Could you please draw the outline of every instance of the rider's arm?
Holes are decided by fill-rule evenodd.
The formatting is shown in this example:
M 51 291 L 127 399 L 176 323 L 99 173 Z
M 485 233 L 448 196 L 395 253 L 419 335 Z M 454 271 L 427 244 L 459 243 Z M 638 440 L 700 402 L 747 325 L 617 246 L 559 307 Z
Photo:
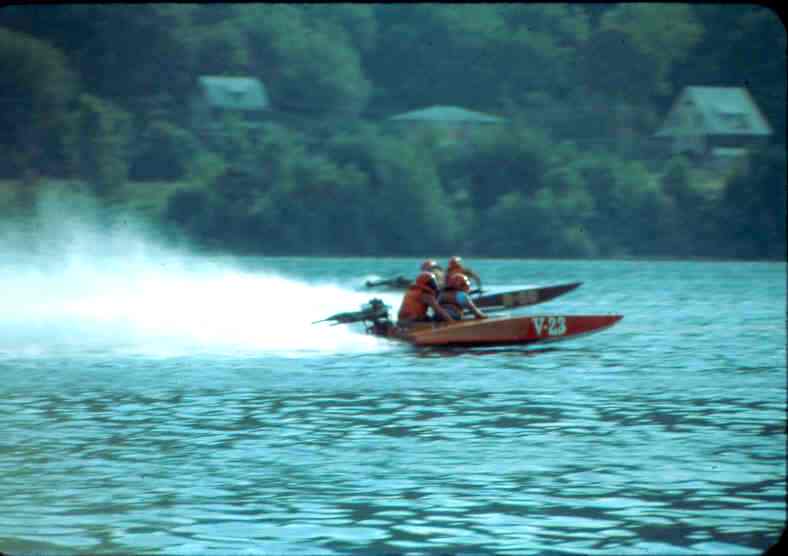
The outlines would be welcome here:
M 482 287 L 482 284 L 481 279 L 473 270 L 468 268 L 464 268 L 465 273 L 470 279 L 474 280 L 477 284 L 479 289 L 483 288 Z
M 457 297 L 463 306 L 468 308 L 472 312 L 476 318 L 481 319 L 487 318 L 487 315 L 480 311 L 473 301 L 470 296 L 469 296 L 463 292 L 460 292 Z
M 424 293 L 424 298 L 428 305 L 434 310 L 436 314 L 441 316 L 443 320 L 451 322 L 455 320 L 451 316 L 438 302 L 436 297 Z

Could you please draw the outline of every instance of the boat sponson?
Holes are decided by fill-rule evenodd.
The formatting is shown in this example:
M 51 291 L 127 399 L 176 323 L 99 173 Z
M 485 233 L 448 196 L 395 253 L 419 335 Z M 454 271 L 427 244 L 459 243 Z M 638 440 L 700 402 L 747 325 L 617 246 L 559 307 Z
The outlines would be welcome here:
M 573 315 L 569 316 L 546 315 L 540 316 L 507 317 L 469 320 L 452 323 L 430 323 L 415 325 L 403 331 L 402 338 L 416 345 L 425 346 L 499 346 L 564 340 L 599 331 L 609 327 L 621 320 L 622 315 Z

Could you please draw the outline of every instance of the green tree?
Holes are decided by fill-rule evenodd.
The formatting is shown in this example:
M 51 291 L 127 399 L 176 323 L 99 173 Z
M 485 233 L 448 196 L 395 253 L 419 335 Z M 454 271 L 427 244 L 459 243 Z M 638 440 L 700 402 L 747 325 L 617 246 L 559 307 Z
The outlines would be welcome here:
M 453 249 L 464 240 L 452 205 L 442 186 L 435 162 L 426 151 L 397 137 L 378 133 L 372 126 L 362 126 L 358 129 L 333 137 L 326 146 L 328 156 L 344 165 L 353 167 L 367 176 L 367 184 L 362 195 L 355 200 L 364 209 L 366 234 L 371 236 L 380 252 L 407 255 L 421 255 L 425 249 L 440 251 Z
M 6 7 L 0 13 L 0 21 L 6 21 L 10 28 L 18 29 L 50 42 L 67 55 L 81 79 L 84 90 L 96 97 L 109 100 L 124 110 L 146 118 L 148 105 L 154 104 L 159 108 L 162 100 L 166 98 L 167 119 L 184 124 L 188 105 L 183 102 L 193 87 L 198 44 L 192 26 L 192 16 L 197 7 L 183 4 L 117 5 L 86 4 L 32 5 Z
M 596 111 L 606 114 L 609 125 L 609 134 L 617 138 L 619 153 L 631 155 L 635 152 L 630 147 L 634 134 L 652 134 L 655 116 L 651 98 L 670 92 L 669 71 L 678 63 L 687 58 L 692 48 L 701 38 L 702 30 L 689 6 L 660 4 L 620 4 L 602 14 L 598 26 L 589 36 L 582 53 L 581 63 L 583 82 L 590 92 Z
M 369 97 L 370 85 L 362 71 L 360 55 L 353 45 L 351 35 L 336 26 L 321 23 L 321 19 L 308 17 L 309 6 L 283 5 L 246 5 L 239 8 L 238 25 L 248 38 L 252 72 L 261 78 L 270 90 L 273 101 L 278 110 L 317 116 L 336 114 L 355 114 L 363 110 Z
M 536 90 L 560 97 L 569 88 L 574 72 L 575 47 L 583 40 L 587 27 L 584 13 L 571 7 L 540 5 L 479 4 L 456 6 L 429 4 L 411 6 L 393 4 L 378 6 L 379 36 L 376 50 L 366 65 L 374 83 L 379 86 L 378 98 L 389 106 L 412 107 L 435 104 L 456 104 L 473 108 L 496 110 L 506 98 L 522 106 L 528 94 Z
M 453 211 L 443 193 L 434 163 L 416 148 L 395 138 L 380 135 L 372 128 L 363 128 L 329 138 L 322 153 L 308 151 L 301 136 L 273 126 L 257 150 L 258 165 L 251 169 L 230 170 L 218 178 L 205 193 L 182 192 L 173 197 L 167 214 L 184 230 L 206 245 L 234 250 L 272 254 L 300 253 L 373 254 L 387 253 L 421 255 L 425 249 L 442 250 L 455 245 L 457 229 Z
M 69 67 L 67 59 L 61 51 L 43 41 L 28 35 L 0 28 L 0 129 L 0 142 L 5 152 L 5 162 L 12 167 L 4 170 L 13 176 L 19 176 L 28 171 L 40 173 L 64 171 L 63 141 L 68 120 L 68 106 L 78 87 L 77 79 Z
M 747 258 L 765 258 L 784 260 L 786 253 L 786 155 L 785 145 L 779 145 L 754 154 L 749 165 L 749 170 L 743 171 L 728 182 L 721 204 L 721 231 L 729 253 L 736 257 Z
M 597 247 L 589 232 L 588 223 L 593 222 L 596 211 L 596 201 L 588 191 L 581 171 L 569 161 L 578 155 L 571 145 L 556 145 L 554 156 L 549 158 L 542 178 L 535 189 L 511 191 L 498 197 L 494 205 L 481 213 L 477 230 L 475 248 L 482 252 L 490 250 L 497 255 L 531 257 L 583 257 L 597 254 Z
M 304 14 L 318 26 L 326 26 L 329 33 L 344 37 L 362 56 L 374 49 L 378 36 L 378 24 L 375 14 L 375 9 L 374 5 L 356 4 L 316 4 L 303 4 Z
M 192 30 L 190 16 L 194 7 L 185 5 L 160 4 L 84 6 L 91 19 L 93 30 L 90 42 L 80 56 L 83 62 L 81 67 L 90 91 L 98 97 L 109 99 L 118 106 L 122 106 L 132 99 L 148 97 L 153 91 L 166 91 L 173 99 L 185 99 L 193 87 L 195 55 L 191 40 Z M 176 104 L 171 108 L 177 110 L 181 104 Z
M 251 55 L 246 35 L 240 30 L 237 22 L 230 19 L 208 25 L 196 27 L 190 40 L 190 46 L 196 54 L 195 74 L 200 75 L 246 75 L 252 70 Z M 232 8 L 232 6 L 226 6 L 216 5 L 220 8 Z
M 367 177 L 352 166 L 339 166 L 322 155 L 306 155 L 295 163 L 293 170 L 295 180 L 294 187 L 285 192 L 275 186 L 268 202 L 282 206 L 280 225 L 286 229 L 281 247 L 286 252 L 295 252 L 307 254 L 371 254 L 376 247 L 368 228 L 368 216 L 363 212 L 369 206 L 364 201 Z
M 209 244 L 210 232 L 209 228 L 212 218 L 210 211 L 211 201 L 208 194 L 201 190 L 177 189 L 169 198 L 163 214 L 170 237 L 176 237 L 199 244 Z
M 268 125 L 256 143 L 246 132 L 235 135 L 235 144 L 237 152 L 227 159 L 233 163 L 212 184 L 211 197 L 214 208 L 213 217 L 223 223 L 211 228 L 216 241 L 246 251 L 270 254 L 282 254 L 298 251 L 296 236 L 298 223 L 289 218 L 288 198 L 297 185 L 295 167 L 305 156 L 304 140 L 301 135 L 278 125 Z
M 546 133 L 540 129 L 531 127 L 521 121 L 515 120 L 510 126 L 490 137 L 476 148 L 468 150 L 449 160 L 442 172 L 446 181 L 451 182 L 460 177 L 467 180 L 469 193 L 476 210 L 484 211 L 496 203 L 498 197 L 512 191 L 520 191 L 527 196 L 542 187 L 542 180 L 549 166 L 553 147 L 552 141 Z
M 664 174 L 659 178 L 664 198 L 665 209 L 661 216 L 661 224 L 662 242 L 667 252 L 677 257 L 691 255 L 692 247 L 689 239 L 693 225 L 698 226 L 696 218 L 699 214 L 699 204 L 702 199 L 693 189 L 691 177 L 691 168 L 688 160 L 684 157 L 675 157 L 667 164 Z
M 482 214 L 480 226 L 475 237 L 474 250 L 486 254 L 498 256 L 539 257 L 583 257 L 596 254 L 596 247 L 583 225 L 578 204 L 582 205 L 587 199 L 557 195 L 553 189 L 544 188 L 528 199 L 518 191 L 508 192 L 499 198 L 496 204 Z
M 129 177 L 133 180 L 143 181 L 160 180 L 178 180 L 188 175 L 192 164 L 198 157 L 200 153 L 200 147 L 196 140 L 190 133 L 183 129 L 161 120 L 153 120 L 134 141 L 134 151 L 130 158 Z
M 703 28 L 698 22 L 690 5 L 680 4 L 641 4 L 633 3 L 619 5 L 603 14 L 599 32 L 618 31 L 629 38 L 631 46 L 636 49 L 642 61 L 650 70 L 648 75 L 634 72 L 630 86 L 645 86 L 652 95 L 670 91 L 669 74 L 673 66 L 687 58 L 691 50 L 701 40 Z M 645 79 L 644 83 L 639 82 L 636 77 Z
M 91 183 L 97 195 L 106 195 L 128 179 L 129 147 L 131 135 L 131 124 L 129 115 L 111 103 L 83 93 L 78 100 L 77 130 L 74 138 L 75 142 L 70 148 L 75 158 L 75 163 L 81 177 Z
M 613 155 L 596 156 L 579 159 L 576 164 L 576 170 L 584 180 L 586 189 L 592 198 L 595 209 L 590 217 L 586 220 L 587 230 L 602 255 L 607 256 L 646 255 L 656 252 L 659 248 L 660 198 L 660 189 L 641 162 L 623 160 Z
M 505 30 L 499 43 L 501 50 L 500 67 L 507 68 L 509 73 L 507 86 L 513 100 L 523 106 L 523 98 L 532 92 L 536 91 L 561 99 L 577 88 L 578 50 L 582 48 L 590 32 L 588 17 L 582 7 L 565 4 L 504 4 L 499 7 L 506 24 Z

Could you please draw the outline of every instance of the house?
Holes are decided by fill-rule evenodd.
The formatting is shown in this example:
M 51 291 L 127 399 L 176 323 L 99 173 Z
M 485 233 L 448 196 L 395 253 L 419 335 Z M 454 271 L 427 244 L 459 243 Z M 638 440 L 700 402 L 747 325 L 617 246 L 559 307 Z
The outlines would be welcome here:
M 502 125 L 507 121 L 503 118 L 452 106 L 432 106 L 432 107 L 416 110 L 393 116 L 388 119 L 391 125 L 414 138 L 433 135 L 438 145 L 444 147 L 459 145 L 468 145 L 473 143 L 481 130 L 488 129 Z
M 258 79 L 245 77 L 201 76 L 198 81 L 198 90 L 192 99 L 191 108 L 194 128 L 201 132 L 210 134 L 223 132 L 227 115 L 237 116 L 243 127 L 253 128 L 262 126 L 270 107 L 268 96 L 265 87 Z
M 738 87 L 710 87 L 688 86 L 682 92 L 674 103 L 662 125 L 655 135 L 658 140 L 667 141 L 671 154 L 689 154 L 711 163 L 725 165 L 730 161 L 746 156 L 749 151 L 765 144 L 772 133 L 771 128 L 746 89 Z

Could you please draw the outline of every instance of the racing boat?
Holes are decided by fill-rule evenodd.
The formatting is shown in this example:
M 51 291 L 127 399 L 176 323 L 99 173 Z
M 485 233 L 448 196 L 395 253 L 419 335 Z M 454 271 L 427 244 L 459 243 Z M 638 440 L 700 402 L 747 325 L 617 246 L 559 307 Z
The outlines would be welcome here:
M 330 322 L 340 324 L 364 322 L 367 333 L 386 338 L 405 341 L 416 346 L 451 347 L 493 347 L 531 344 L 567 340 L 606 329 L 622 319 L 623 315 L 550 315 L 497 317 L 449 322 L 431 322 L 417 323 L 406 326 L 393 323 L 389 318 L 387 306 L 379 299 L 373 299 L 358 312 L 340 313 L 318 322 Z
M 515 291 L 491 294 L 472 296 L 475 305 L 481 309 L 494 310 L 513 309 L 511 308 L 522 307 L 544 302 L 569 292 L 580 286 L 583 282 L 574 282 L 572 283 L 562 284 L 550 286 L 537 286 Z
M 401 275 L 393 278 L 373 281 L 374 280 L 368 280 L 364 283 L 367 288 L 378 288 L 392 290 L 404 290 L 411 284 L 411 280 Z
M 471 297 L 478 308 L 494 311 L 522 307 L 544 302 L 569 292 L 580 286 L 583 282 L 574 282 L 563 284 L 531 287 L 507 292 L 485 294 L 479 291 L 471 292 Z M 412 282 L 401 276 L 394 279 L 375 282 L 366 282 L 369 288 L 371 283 L 377 286 L 384 286 L 390 289 L 404 289 Z

